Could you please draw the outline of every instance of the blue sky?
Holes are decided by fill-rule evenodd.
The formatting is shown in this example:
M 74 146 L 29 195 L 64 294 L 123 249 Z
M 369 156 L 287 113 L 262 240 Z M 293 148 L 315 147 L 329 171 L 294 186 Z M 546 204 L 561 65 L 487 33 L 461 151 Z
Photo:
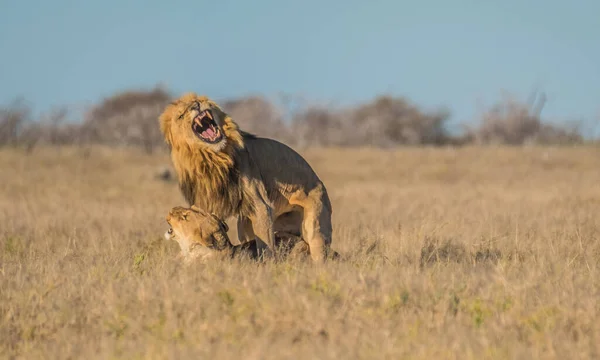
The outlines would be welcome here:
M 395 0 L 347 1 L 218 0 L 206 1 L 101 0 L 96 1 L 64 0 L 0 0 L 0 103 L 6 103 L 18 96 L 24 96 L 39 112 L 61 104 L 88 104 L 119 90 L 152 86 L 161 81 L 176 94 L 192 90 L 219 99 L 255 93 L 271 96 L 281 92 L 304 95 L 308 98 L 345 104 L 369 100 L 382 93 L 402 95 L 430 110 L 443 105 L 452 110 L 454 122 L 470 121 L 477 113 L 477 101 L 489 105 L 500 98 L 503 89 L 525 99 L 535 86 L 545 90 L 549 100 L 542 114 L 550 119 L 571 118 L 595 119 L 600 113 L 600 1 L 511 0 L 495 1 L 438 0 L 406 1 Z

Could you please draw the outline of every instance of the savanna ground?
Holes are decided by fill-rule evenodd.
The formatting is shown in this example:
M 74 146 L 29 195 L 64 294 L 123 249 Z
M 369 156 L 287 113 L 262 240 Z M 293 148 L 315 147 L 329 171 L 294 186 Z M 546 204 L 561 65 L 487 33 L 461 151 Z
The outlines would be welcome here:
M 214 262 L 183 268 L 174 261 L 178 244 L 164 241 L 165 217 L 171 206 L 186 205 L 175 183 L 155 179 L 157 168 L 170 162 L 167 154 L 150 156 L 134 151 L 94 148 L 86 157 L 73 148 L 36 149 L 30 156 L 19 150 L 0 150 L 0 353 L 3 358 L 107 358 L 340 359 L 349 358 L 432 359 L 443 358 L 466 359 L 588 359 L 600 357 L 599 287 L 600 233 L 600 151 L 599 147 L 561 147 L 368 150 L 315 149 L 301 151 L 327 185 L 333 205 L 334 247 L 347 259 L 317 267 L 309 262 L 253 263 L 248 261 Z

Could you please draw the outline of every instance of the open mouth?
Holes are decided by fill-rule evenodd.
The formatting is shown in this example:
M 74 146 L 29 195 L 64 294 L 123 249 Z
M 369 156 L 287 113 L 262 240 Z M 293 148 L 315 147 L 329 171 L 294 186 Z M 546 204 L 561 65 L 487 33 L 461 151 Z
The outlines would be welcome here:
M 199 113 L 193 120 L 192 125 L 192 130 L 199 138 L 205 142 L 213 144 L 219 142 L 223 136 L 220 128 L 215 121 L 213 116 L 209 110 L 204 110 Z

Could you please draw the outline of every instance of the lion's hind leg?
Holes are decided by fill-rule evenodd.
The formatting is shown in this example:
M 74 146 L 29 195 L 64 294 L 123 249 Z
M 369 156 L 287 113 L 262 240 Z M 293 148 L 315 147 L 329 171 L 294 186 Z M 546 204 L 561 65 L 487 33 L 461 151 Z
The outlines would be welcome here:
M 304 210 L 302 226 L 302 232 L 303 238 L 308 244 L 310 251 L 311 258 L 316 262 L 322 262 L 328 257 L 332 240 L 331 207 L 326 191 L 321 187 L 317 187 L 311 191 L 301 204 Z

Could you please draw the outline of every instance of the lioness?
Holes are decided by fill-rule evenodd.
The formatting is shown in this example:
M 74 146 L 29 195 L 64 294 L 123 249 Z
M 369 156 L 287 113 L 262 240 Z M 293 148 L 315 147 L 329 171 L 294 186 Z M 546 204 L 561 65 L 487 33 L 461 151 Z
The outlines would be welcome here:
M 171 157 L 178 176 L 180 189 L 187 202 L 214 214 L 223 220 L 237 215 L 238 238 L 241 243 L 255 239 L 260 253 L 266 250 L 274 251 L 274 223 L 281 217 L 293 212 L 301 215 L 288 217 L 287 226 L 300 233 L 309 246 L 312 259 L 321 263 L 330 253 L 332 227 L 331 222 L 332 207 L 325 186 L 310 166 L 297 152 L 277 141 L 252 135 L 238 129 L 237 125 L 215 102 L 204 96 L 189 92 L 168 105 L 160 116 L 160 128 L 171 151 Z
M 166 218 L 169 228 L 164 235 L 166 240 L 178 241 L 181 251 L 178 257 L 183 258 L 184 263 L 189 264 L 195 259 L 205 260 L 217 256 L 233 257 L 238 255 L 247 256 L 252 259 L 258 258 L 258 249 L 254 240 L 236 246 L 232 245 L 227 235 L 228 227 L 226 223 L 214 215 L 206 212 L 193 205 L 189 208 L 177 206 L 171 209 Z M 282 230 L 275 232 L 276 247 L 280 249 L 280 254 L 298 257 L 308 256 L 309 252 L 308 244 L 298 236 Z

